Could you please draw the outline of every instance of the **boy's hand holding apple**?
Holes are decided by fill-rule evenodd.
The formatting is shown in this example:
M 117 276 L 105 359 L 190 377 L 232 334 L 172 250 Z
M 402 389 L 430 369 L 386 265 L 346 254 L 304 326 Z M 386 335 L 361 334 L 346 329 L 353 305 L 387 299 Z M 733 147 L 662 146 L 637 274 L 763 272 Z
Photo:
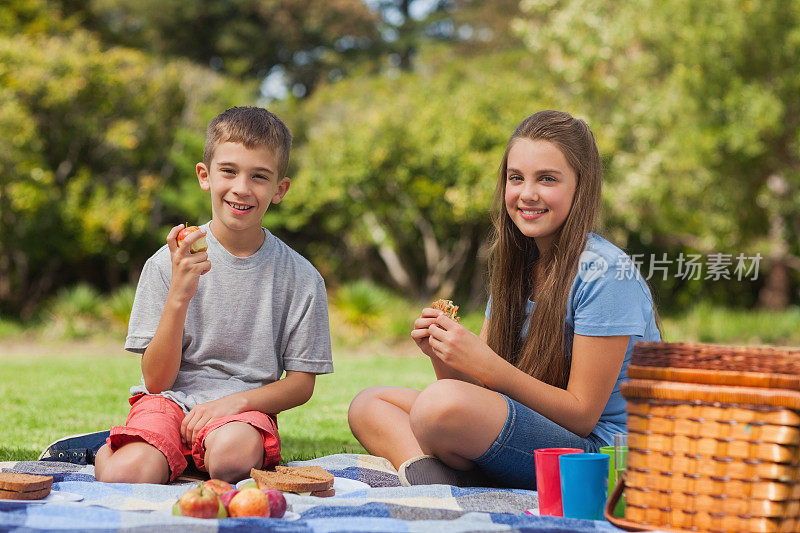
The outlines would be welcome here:
M 190 253 L 206 252 L 207 248 L 207 242 L 204 236 L 192 241 L 190 248 Z M 177 236 L 177 245 L 180 247 L 184 239 L 192 233 L 201 229 L 196 226 L 189 226 L 187 222 L 182 230 L 180 230 Z
M 201 243 L 205 241 L 205 232 L 199 228 L 186 233 L 184 226 L 184 223 L 172 228 L 167 237 L 167 243 L 170 251 L 172 264 L 172 279 L 169 293 L 180 302 L 185 304 L 194 296 L 199 282 L 199 277 L 210 270 L 211 264 L 206 251 L 193 252 L 192 249 L 202 249 Z

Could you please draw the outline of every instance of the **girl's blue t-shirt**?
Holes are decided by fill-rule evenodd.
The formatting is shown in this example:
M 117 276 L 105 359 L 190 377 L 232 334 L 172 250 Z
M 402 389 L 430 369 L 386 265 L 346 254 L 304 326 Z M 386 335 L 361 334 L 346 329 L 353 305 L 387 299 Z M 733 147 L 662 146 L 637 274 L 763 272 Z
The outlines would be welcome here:
M 590 435 L 600 446 L 613 445 L 615 433 L 626 433 L 626 405 L 620 391 L 621 384 L 626 378 L 627 368 L 630 362 L 634 343 L 638 341 L 661 341 L 660 333 L 656 325 L 652 296 L 647 285 L 630 257 L 617 247 L 597 234 L 588 233 L 586 246 L 580 258 L 579 269 L 570 291 L 565 320 L 565 346 L 567 354 L 571 358 L 573 335 L 596 336 L 630 335 L 623 364 L 612 392 L 598 422 Z M 528 300 L 527 318 L 535 307 L 535 302 Z M 486 318 L 490 317 L 491 299 L 486 307 Z M 521 334 L 526 335 L 528 320 Z

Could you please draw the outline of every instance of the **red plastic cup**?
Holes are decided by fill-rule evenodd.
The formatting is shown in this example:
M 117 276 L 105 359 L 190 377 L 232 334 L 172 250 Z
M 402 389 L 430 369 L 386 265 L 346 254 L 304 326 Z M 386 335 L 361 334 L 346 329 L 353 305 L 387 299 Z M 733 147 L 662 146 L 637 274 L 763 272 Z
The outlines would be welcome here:
M 584 450 L 573 448 L 545 448 L 534 450 L 534 456 L 540 516 L 563 516 L 559 462 L 559 455 L 575 453 L 583 453 Z

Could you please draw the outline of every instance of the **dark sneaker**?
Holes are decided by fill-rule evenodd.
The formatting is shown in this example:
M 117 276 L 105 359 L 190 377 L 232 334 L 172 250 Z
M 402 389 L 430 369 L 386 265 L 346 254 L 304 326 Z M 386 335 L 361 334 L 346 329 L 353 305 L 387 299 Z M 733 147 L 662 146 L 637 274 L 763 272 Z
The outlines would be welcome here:
M 492 486 L 491 480 L 480 470 L 476 468 L 468 471 L 456 470 L 446 465 L 437 458 L 431 455 L 423 455 L 405 461 L 399 468 L 398 475 L 402 486 L 440 484 L 462 487 L 481 487 Z
M 94 464 L 95 455 L 99 449 L 106 441 L 109 435 L 110 431 L 101 431 L 101 432 L 73 435 L 62 438 L 50 444 L 40 456 L 37 460 L 44 461 L 57 461 L 83 465 L 90 464 Z

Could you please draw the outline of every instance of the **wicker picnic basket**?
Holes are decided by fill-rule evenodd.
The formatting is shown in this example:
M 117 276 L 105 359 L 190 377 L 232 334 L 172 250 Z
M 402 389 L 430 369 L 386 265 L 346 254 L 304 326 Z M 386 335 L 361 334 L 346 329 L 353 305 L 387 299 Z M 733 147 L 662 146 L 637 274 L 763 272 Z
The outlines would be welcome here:
M 625 477 L 626 518 L 611 521 L 627 529 L 667 529 L 673 531 L 744 532 L 800 532 L 800 350 L 771 347 L 732 347 L 699 344 L 636 343 L 628 375 L 630 380 L 621 386 L 628 408 L 628 458 Z

